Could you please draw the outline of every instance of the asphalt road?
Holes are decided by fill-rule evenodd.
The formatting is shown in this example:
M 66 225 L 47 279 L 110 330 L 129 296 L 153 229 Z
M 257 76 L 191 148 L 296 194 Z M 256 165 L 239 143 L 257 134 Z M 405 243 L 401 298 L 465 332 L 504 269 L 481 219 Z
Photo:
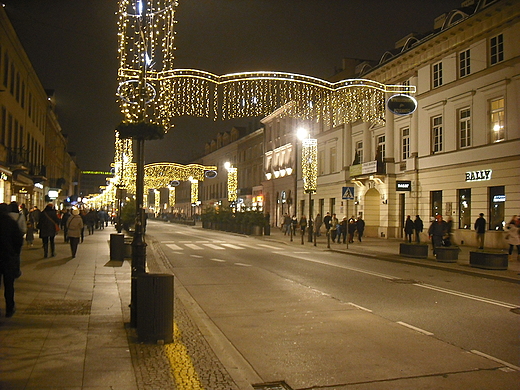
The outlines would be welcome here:
M 331 252 L 309 245 L 297 247 L 255 238 L 176 225 L 150 222 L 147 233 L 157 241 L 173 269 L 177 280 L 193 300 L 221 338 L 225 340 L 252 373 L 248 379 L 263 382 L 285 380 L 294 388 L 365 389 L 377 382 L 379 388 L 419 388 L 417 381 L 433 388 L 486 388 L 519 388 L 520 352 L 519 332 L 520 318 L 512 309 L 520 307 L 519 286 L 515 284 L 444 271 Z

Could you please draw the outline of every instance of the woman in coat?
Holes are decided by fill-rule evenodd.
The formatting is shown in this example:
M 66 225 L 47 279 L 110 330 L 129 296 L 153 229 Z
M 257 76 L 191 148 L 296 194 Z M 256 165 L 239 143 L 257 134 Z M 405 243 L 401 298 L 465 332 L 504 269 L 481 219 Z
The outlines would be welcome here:
M 56 256 L 54 239 L 56 235 L 59 228 L 59 220 L 57 216 L 56 210 L 54 208 L 53 204 L 48 204 L 42 212 L 39 218 L 38 230 L 40 231 L 39 236 L 42 239 L 44 252 L 44 258 L 48 258 L 48 251 L 49 243 L 50 241 L 51 252 L 51 256 Z
M 405 228 L 404 226 L 405 235 L 409 243 L 413 242 L 412 241 L 412 236 L 414 232 L 415 228 L 415 224 L 414 223 L 411 219 L 411 217 L 412 216 L 408 215 L 405 222 Z
M 70 245 L 72 258 L 75 258 L 82 231 L 83 231 L 83 222 L 82 218 L 79 214 L 79 210 L 73 208 L 72 212 L 72 216 L 69 217 L 67 221 L 67 227 L 68 237 Z
M 509 255 L 512 256 L 515 245 L 517 249 L 517 259 L 520 260 L 520 218 L 516 215 L 514 215 L 510 222 L 505 226 L 506 236 L 506 240 L 509 245 Z

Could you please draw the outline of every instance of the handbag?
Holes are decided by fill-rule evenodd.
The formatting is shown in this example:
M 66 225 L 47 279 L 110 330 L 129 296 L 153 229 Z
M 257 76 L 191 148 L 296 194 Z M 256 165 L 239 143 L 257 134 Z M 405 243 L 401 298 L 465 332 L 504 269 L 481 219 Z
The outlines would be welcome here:
M 54 223 L 55 227 L 55 231 L 58 232 L 60 231 L 59 225 L 54 222 L 50 216 L 46 213 L 44 213 L 47 218 Z

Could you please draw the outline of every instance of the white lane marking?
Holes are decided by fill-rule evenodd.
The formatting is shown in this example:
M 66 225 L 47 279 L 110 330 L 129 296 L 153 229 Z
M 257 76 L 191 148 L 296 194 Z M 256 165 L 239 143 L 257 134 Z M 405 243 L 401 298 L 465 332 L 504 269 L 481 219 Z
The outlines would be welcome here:
M 272 245 L 262 244 L 258 244 L 258 246 L 267 248 L 276 250 L 280 250 L 283 249 Z
M 514 309 L 519 306 L 511 304 L 504 302 L 498 301 L 487 298 L 477 296 L 470 294 L 455 291 L 439 287 L 426 284 L 413 284 L 416 286 L 425 288 L 444 293 L 461 297 L 482 302 L 487 303 L 506 308 L 510 309 Z
M 504 365 L 514 370 L 519 371 L 520 371 L 520 367 L 516 366 L 512 364 L 499 359 L 492 356 L 486 354 L 477 350 L 471 350 L 470 352 L 472 353 L 488 359 Z
M 236 263 L 234 263 L 234 265 L 247 267 L 251 267 L 251 266 L 250 264 L 246 264 L 238 262 Z
M 222 263 L 226 262 L 226 260 L 214 258 L 213 258 L 209 260 L 217 262 L 222 262 Z
M 194 254 L 190 255 L 190 257 L 197 258 L 203 258 L 203 256 L 199 255 L 192 255 Z
M 175 244 L 166 244 L 166 246 L 172 250 L 182 250 L 182 248 Z
M 397 323 L 401 325 L 416 331 L 429 336 L 435 335 L 432 333 L 427 331 L 420 328 L 418 328 L 412 325 L 408 324 L 404 322 L 398 321 Z
M 232 244 L 224 243 L 220 245 L 233 249 L 246 249 L 243 247 Z
M 184 244 L 188 247 L 195 250 L 202 250 L 203 248 L 197 245 L 193 244 Z
M 225 250 L 225 248 L 223 248 L 220 246 L 214 244 L 210 244 L 206 243 L 207 244 L 202 244 L 206 247 L 216 250 Z
M 361 306 L 355 304 L 351 302 L 348 302 L 348 305 L 350 305 L 358 309 L 368 312 L 372 313 L 372 310 L 365 308 Z

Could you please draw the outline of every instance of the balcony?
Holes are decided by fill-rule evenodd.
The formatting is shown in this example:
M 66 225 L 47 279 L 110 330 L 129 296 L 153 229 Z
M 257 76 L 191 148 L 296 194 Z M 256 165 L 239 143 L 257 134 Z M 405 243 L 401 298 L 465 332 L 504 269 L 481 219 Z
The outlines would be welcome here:
M 9 167 L 13 171 L 29 171 L 30 166 L 29 159 L 29 151 L 23 148 L 7 148 L 7 163 Z
M 373 175 L 386 175 L 386 165 L 383 161 L 377 160 L 373 160 L 365 163 L 352 165 L 349 167 L 350 177 L 353 178 L 362 176 Z

